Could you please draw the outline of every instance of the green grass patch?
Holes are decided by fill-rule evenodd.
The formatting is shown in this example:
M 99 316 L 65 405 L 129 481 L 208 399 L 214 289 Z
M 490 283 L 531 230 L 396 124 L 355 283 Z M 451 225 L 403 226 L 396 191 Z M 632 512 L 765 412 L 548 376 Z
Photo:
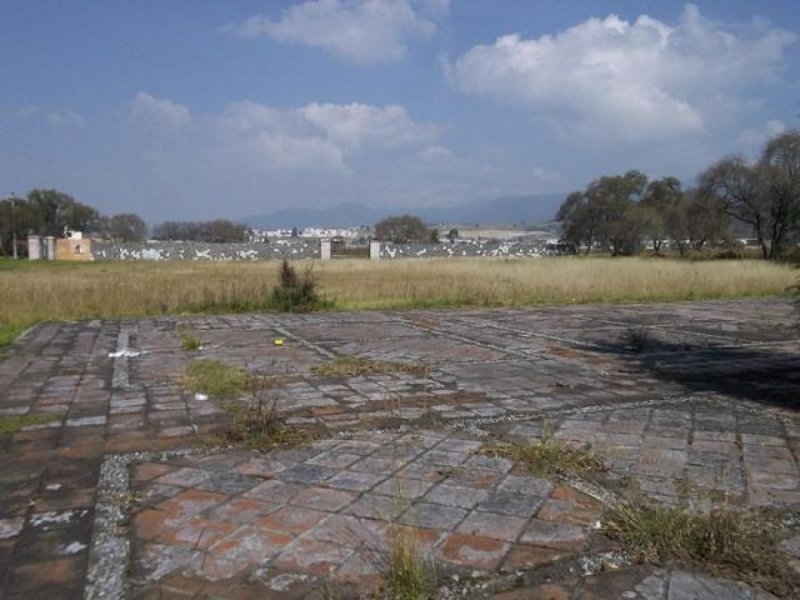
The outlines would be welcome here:
M 244 369 L 231 365 L 219 360 L 211 359 L 198 359 L 191 362 L 187 368 L 182 378 L 183 387 L 189 391 L 203 393 L 215 398 L 229 398 L 241 395 L 254 390 L 258 380 Z
M 185 327 L 179 327 L 178 332 L 180 336 L 182 349 L 186 351 L 198 351 L 201 347 L 201 341 L 194 331 Z
M 0 348 L 1 348 L 10 344 L 22 333 L 30 326 L 27 322 L 22 322 L 20 323 L 0 324 Z
M 524 469 L 539 476 L 582 476 L 592 473 L 601 473 L 607 471 L 607 467 L 602 460 L 587 447 L 576 448 L 555 441 L 545 432 L 542 439 L 534 441 L 514 442 L 495 442 L 485 443 L 477 452 L 488 456 L 505 458 L 511 460 Z
M 724 508 L 701 514 L 693 514 L 682 508 L 635 502 L 629 502 L 615 508 L 606 527 L 607 534 L 638 562 L 659 564 L 680 563 L 714 574 L 727 577 L 760 587 L 780 597 L 800 597 L 800 577 L 789 565 L 789 558 L 779 547 L 781 529 L 778 520 L 752 511 L 736 511 Z
M 31 415 L 16 415 L 0 417 L 0 434 L 14 434 L 29 426 L 50 423 L 58 421 L 58 418 L 52 415 L 35 414 Z
M 396 374 L 400 373 L 409 374 L 419 377 L 426 377 L 430 369 L 424 365 L 365 359 L 352 356 L 341 356 L 312 367 L 310 372 L 321 376 L 339 378 L 345 378 L 378 374 Z

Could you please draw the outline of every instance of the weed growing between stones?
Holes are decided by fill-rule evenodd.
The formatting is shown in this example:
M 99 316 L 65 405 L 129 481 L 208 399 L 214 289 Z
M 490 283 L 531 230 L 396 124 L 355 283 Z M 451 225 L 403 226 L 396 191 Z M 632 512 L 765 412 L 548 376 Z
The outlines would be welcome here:
M 311 370 L 314 374 L 327 377 L 346 378 L 368 375 L 381 374 L 393 374 L 402 373 L 409 374 L 419 377 L 426 377 L 430 369 L 424 365 L 365 359 L 352 356 L 341 356 L 312 367 Z
M 752 511 L 739 511 L 723 508 L 700 514 L 693 514 L 683 508 L 650 504 L 640 501 L 628 501 L 612 508 L 611 515 L 606 527 L 607 535 L 618 543 L 636 562 L 657 564 L 680 563 L 717 575 L 724 576 L 760 587 L 780 597 L 797 597 L 800 592 L 800 575 L 790 567 L 789 559 L 779 546 L 780 526 L 777 520 Z
M 513 461 L 526 470 L 539 476 L 580 476 L 592 473 L 599 473 L 607 471 L 607 467 L 600 457 L 591 452 L 588 446 L 575 448 L 553 440 L 547 426 L 545 426 L 540 440 L 517 442 L 495 442 L 485 443 L 477 452 L 488 456 L 505 458 Z
M 51 423 L 57 420 L 56 416 L 39 414 L 40 415 L 13 415 L 0 418 L 0 434 L 11 434 L 16 433 L 29 426 Z
M 198 351 L 201 347 L 201 341 L 194 331 L 186 327 L 179 327 L 177 330 L 180 336 L 182 349 L 186 351 Z
M 393 600 L 422 600 L 428 597 L 433 587 L 432 582 L 431 571 L 423 561 L 420 555 L 416 533 L 412 528 L 394 524 L 390 532 L 390 545 L 389 568 L 387 574 L 387 598 Z
M 182 378 L 182 384 L 184 388 L 192 392 L 199 392 L 217 398 L 231 398 L 254 390 L 257 384 L 254 377 L 244 369 L 231 365 L 219 360 L 207 359 L 196 359 L 189 364 Z
M 229 444 L 238 445 L 262 451 L 267 451 L 277 448 L 290 448 L 307 444 L 313 440 L 313 436 L 305 430 L 288 427 L 278 413 L 277 404 L 277 397 L 270 397 L 271 381 L 268 377 L 262 377 L 259 384 L 255 385 L 246 405 L 229 403 L 224 407 L 231 416 L 231 423 L 224 435 L 224 441 Z

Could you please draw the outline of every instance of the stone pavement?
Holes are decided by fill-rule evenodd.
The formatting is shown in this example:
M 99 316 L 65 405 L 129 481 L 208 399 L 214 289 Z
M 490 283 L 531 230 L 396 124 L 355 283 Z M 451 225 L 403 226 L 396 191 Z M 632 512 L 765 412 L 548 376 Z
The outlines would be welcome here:
M 629 485 L 656 501 L 702 508 L 719 501 L 744 506 L 787 508 L 800 504 L 800 368 L 800 340 L 795 309 L 783 300 L 650 305 L 164 318 L 41 325 L 17 341 L 0 361 L 0 418 L 36 414 L 36 422 L 0 436 L 0 567 L 3 598 L 139 597 L 144 598 L 270 598 L 362 593 L 380 584 L 393 526 L 408 524 L 452 589 L 472 580 L 460 597 L 544 598 L 608 598 L 755 597 L 756 592 L 685 571 L 627 567 L 609 573 L 585 568 L 585 561 L 609 549 L 593 527 L 602 517 L 602 505 L 563 482 L 545 481 L 516 471 L 509 462 L 473 454 L 483 436 L 530 439 L 547 433 L 568 443 L 588 443 L 610 463 L 609 485 Z M 226 427 L 229 415 L 214 402 L 182 391 L 178 383 L 184 368 L 195 358 L 214 358 L 281 378 L 272 394 L 288 424 L 314 428 L 322 438 L 308 447 L 261 455 L 236 449 L 209 455 L 197 449 L 197 440 Z M 337 378 L 316 376 L 311 369 L 338 355 L 429 365 L 426 377 L 401 374 Z M 204 345 L 199 353 L 181 350 L 179 328 L 192 328 Z M 519 585 L 519 573 L 533 574 L 522 590 L 502 591 Z M 800 539 L 787 545 L 800 552 Z

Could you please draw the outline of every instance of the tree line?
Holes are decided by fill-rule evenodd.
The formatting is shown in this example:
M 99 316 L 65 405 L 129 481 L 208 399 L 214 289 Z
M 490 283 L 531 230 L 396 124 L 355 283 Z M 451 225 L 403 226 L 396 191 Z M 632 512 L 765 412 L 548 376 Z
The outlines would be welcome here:
M 674 176 L 653 180 L 635 169 L 622 175 L 602 177 L 590 183 L 584 190 L 571 193 L 559 208 L 556 219 L 561 225 L 561 240 L 575 249 L 587 252 L 599 247 L 615 256 L 637 254 L 647 242 L 657 254 L 668 241 L 684 255 L 689 249 L 701 250 L 705 247 L 730 242 L 734 228 L 756 240 L 764 258 L 778 259 L 800 240 L 800 131 L 790 131 L 771 138 L 765 145 L 756 161 L 750 162 L 740 155 L 728 156 L 713 164 L 699 175 L 696 186 L 685 190 Z
M 81 231 L 96 238 L 118 243 L 141 242 L 148 238 L 149 230 L 144 220 L 134 213 L 125 213 L 107 216 L 102 214 L 94 207 L 81 203 L 68 194 L 52 189 L 33 189 L 25 197 L 8 197 L 0 200 L 0 254 L 13 255 L 13 240 L 16 233 L 18 254 L 26 254 L 26 239 L 28 235 L 63 237 L 67 230 Z M 248 240 L 249 230 L 245 225 L 222 219 L 204 222 L 165 222 L 153 228 L 153 238 L 161 240 L 176 240 L 210 242 L 240 242 Z

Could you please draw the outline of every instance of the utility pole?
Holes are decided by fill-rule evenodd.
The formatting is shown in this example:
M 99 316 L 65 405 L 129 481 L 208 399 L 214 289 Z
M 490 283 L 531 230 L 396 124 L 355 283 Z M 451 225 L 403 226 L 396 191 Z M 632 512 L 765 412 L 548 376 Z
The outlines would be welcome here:
M 17 245 L 17 234 L 16 229 L 15 208 L 15 204 L 16 200 L 14 192 L 11 192 L 10 196 L 11 206 L 11 216 L 12 238 L 12 251 L 13 259 L 18 260 Z

